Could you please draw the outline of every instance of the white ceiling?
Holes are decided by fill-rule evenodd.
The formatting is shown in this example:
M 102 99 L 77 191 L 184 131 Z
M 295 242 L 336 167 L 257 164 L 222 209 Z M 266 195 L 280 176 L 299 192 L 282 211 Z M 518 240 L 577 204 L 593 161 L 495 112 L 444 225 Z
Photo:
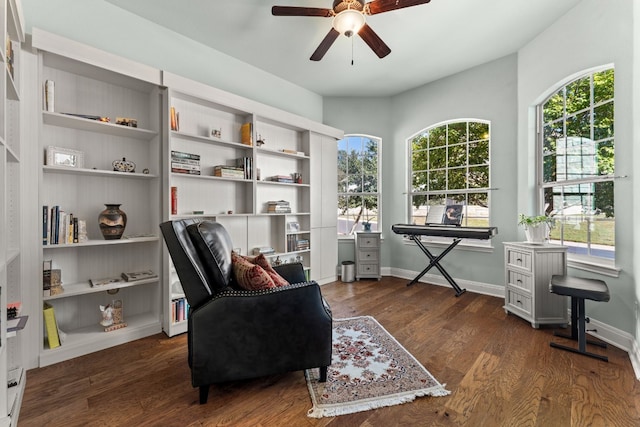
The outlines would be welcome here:
M 392 50 L 391 54 L 380 60 L 359 37 L 349 38 L 340 36 L 320 62 L 308 60 L 331 26 L 331 18 L 311 17 L 277 17 L 270 14 L 273 5 L 331 8 L 332 0 L 107 0 L 112 4 L 323 96 L 384 96 L 393 95 L 515 52 L 577 4 L 579 0 L 433 0 L 429 3 L 367 17 L 367 22 Z

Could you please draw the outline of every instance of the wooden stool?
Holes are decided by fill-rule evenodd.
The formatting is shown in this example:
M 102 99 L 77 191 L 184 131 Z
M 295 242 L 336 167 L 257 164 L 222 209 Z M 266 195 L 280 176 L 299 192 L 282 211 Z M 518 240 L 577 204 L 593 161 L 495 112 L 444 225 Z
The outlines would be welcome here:
M 596 358 L 608 362 L 608 357 L 592 353 L 586 351 L 586 345 L 587 343 L 605 348 L 608 346 L 604 343 L 592 341 L 586 339 L 586 323 L 589 321 L 585 313 L 585 299 L 606 302 L 610 300 L 609 290 L 605 282 L 601 280 L 558 275 L 552 275 L 550 282 L 550 291 L 555 294 L 571 296 L 571 335 L 555 333 L 553 335 L 572 339 L 578 341 L 578 348 L 568 347 L 551 341 L 550 346 Z

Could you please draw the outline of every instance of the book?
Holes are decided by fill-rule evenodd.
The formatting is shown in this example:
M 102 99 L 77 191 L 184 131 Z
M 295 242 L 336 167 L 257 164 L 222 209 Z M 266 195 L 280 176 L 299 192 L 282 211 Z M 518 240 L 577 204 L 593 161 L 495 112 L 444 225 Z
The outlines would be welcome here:
M 179 131 L 179 113 L 176 112 L 175 107 L 170 107 L 170 129 L 174 131 Z
M 199 170 L 192 170 L 181 168 L 173 168 L 172 166 L 171 171 L 173 173 L 184 174 L 197 175 L 201 175 L 201 171 Z
M 171 153 L 172 161 L 174 161 L 177 159 L 181 159 L 200 160 L 200 155 L 196 154 L 189 153 L 172 150 Z
M 42 232 L 42 243 L 43 245 L 47 245 L 49 240 L 49 209 L 47 205 L 43 205 L 43 214 L 42 223 L 43 227 Z
M 55 110 L 54 106 L 55 102 L 55 96 L 54 92 L 55 88 L 55 84 L 53 80 L 46 80 L 44 87 L 45 95 L 44 93 L 45 110 L 48 112 L 54 112 Z
M 44 296 L 50 296 L 51 281 L 52 265 L 52 261 L 50 260 L 44 260 L 43 263 L 43 288 Z
M 171 186 L 171 214 L 173 215 L 177 215 L 178 207 L 177 209 L 178 197 L 178 192 L 177 187 L 173 186 L 172 188 Z
M 48 344 L 50 349 L 56 348 L 60 346 L 60 339 L 58 331 L 58 327 L 57 322 L 55 316 L 54 307 L 46 302 L 44 302 L 43 307 L 43 315 L 45 327 L 46 336 Z
M 241 125 L 241 143 L 247 145 L 252 145 L 252 122 L 248 122 Z
M 191 170 L 200 171 L 200 168 L 201 169 L 199 164 L 193 164 L 175 161 L 171 161 L 171 168 Z

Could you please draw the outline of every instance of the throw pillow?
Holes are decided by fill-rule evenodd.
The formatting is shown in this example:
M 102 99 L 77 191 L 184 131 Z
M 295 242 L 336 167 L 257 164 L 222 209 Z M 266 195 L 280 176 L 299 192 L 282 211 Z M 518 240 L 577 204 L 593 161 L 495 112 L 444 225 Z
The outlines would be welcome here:
M 276 287 L 284 286 L 289 285 L 289 282 L 276 272 L 271 265 L 264 255 L 265 254 L 260 254 L 253 259 L 253 263 L 263 268 L 269 275 L 273 280 Z
M 263 268 L 258 265 L 253 264 L 241 256 L 238 255 L 234 252 L 232 252 L 232 265 L 235 278 L 239 286 L 247 290 L 256 290 L 267 289 L 275 287 L 274 281 L 271 277 Z

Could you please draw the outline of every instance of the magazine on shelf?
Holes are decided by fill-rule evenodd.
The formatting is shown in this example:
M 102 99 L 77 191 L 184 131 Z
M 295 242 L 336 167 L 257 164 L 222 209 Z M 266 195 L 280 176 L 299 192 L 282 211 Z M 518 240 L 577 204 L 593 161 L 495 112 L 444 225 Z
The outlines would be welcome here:
M 126 272 L 122 273 L 122 279 L 123 279 L 128 282 L 154 278 L 158 278 L 157 274 L 150 270 L 145 270 L 147 271 L 133 272 Z

